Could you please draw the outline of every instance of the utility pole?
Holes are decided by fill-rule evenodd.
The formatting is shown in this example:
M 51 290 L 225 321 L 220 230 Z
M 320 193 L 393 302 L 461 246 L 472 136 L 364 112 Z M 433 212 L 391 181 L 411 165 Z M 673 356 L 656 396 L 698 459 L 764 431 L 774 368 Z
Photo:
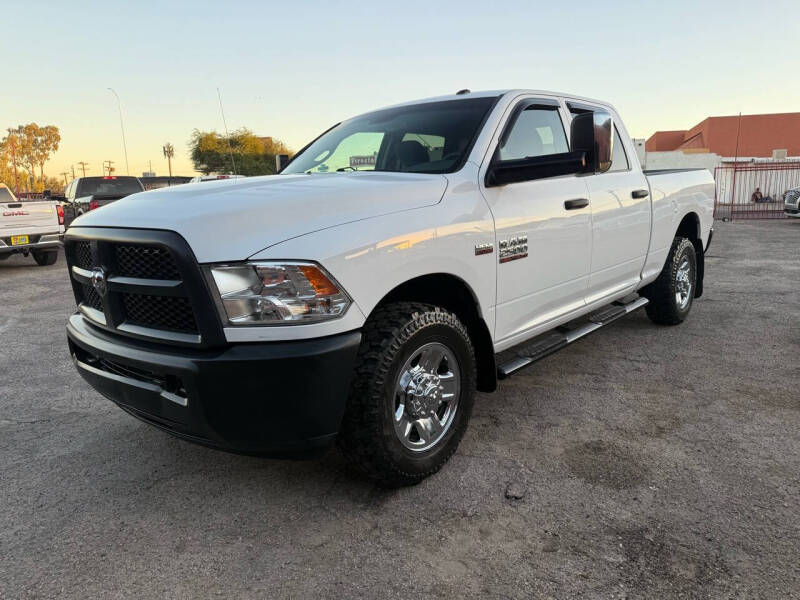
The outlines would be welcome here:
M 83 175 L 81 176 L 86 177 L 86 166 L 90 163 L 88 163 L 84 161 L 79 161 L 77 164 L 81 166 Z M 73 168 L 73 174 L 74 172 L 74 166 Z
M 74 164 L 70 167 L 71 169 L 72 177 L 73 181 L 76 177 L 75 174 L 75 171 Z
M 69 172 L 61 172 L 63 173 L 59 173 L 64 176 L 65 188 L 68 184 L 68 178 Z
M 105 177 L 107 171 L 108 176 L 111 176 L 112 172 L 115 170 L 112 165 L 116 163 L 115 162 L 110 160 L 105 160 L 107 161 L 103 161 L 103 174 Z
M 121 106 L 121 102 L 119 97 L 117 93 L 114 89 L 109 87 L 110 88 L 106 88 L 113 93 L 117 101 L 119 113 L 123 144 L 124 151 L 126 164 L 126 174 L 130 176 L 129 170 L 127 150 L 126 144 L 122 113 Z
M 168 142 L 162 147 L 162 151 L 165 157 L 167 158 L 168 162 L 169 176 L 172 177 L 171 159 L 174 157 L 174 148 L 172 144 Z

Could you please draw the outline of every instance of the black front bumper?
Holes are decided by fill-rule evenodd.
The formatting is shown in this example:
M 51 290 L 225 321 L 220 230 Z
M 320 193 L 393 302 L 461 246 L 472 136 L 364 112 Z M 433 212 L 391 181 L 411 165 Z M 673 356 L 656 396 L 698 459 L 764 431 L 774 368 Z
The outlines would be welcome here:
M 293 457 L 312 456 L 327 448 L 336 436 L 343 412 L 361 335 L 358 331 L 318 339 L 264 343 L 243 343 L 212 350 L 197 350 L 164 346 L 121 337 L 98 330 L 76 313 L 68 321 L 67 332 L 70 351 L 80 374 L 94 388 L 132 415 L 187 440 L 238 453 Z

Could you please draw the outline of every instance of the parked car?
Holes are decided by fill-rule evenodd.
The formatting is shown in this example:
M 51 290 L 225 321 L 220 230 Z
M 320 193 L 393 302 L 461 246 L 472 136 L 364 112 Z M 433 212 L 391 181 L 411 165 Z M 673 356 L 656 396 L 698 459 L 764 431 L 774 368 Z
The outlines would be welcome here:
M 784 211 L 787 216 L 792 217 L 800 217 L 800 186 L 798 187 L 792 188 L 786 191 L 784 195 Z
M 74 218 L 95 209 L 108 204 L 132 194 L 144 191 L 144 187 L 137 177 L 130 176 L 98 176 L 94 177 L 77 177 L 66 187 L 64 207 L 68 227 Z
M 665 325 L 681 324 L 703 291 L 704 255 L 712 235 L 714 181 L 707 169 L 644 172 L 622 121 L 609 103 L 547 92 L 513 90 L 504 92 L 465 93 L 404 104 L 352 118 L 330 129 L 293 158 L 280 174 L 215 185 L 202 191 L 191 185 L 150 192 L 86 215 L 66 235 L 66 251 L 78 312 L 67 321 L 68 343 L 80 376 L 130 414 L 187 440 L 242 453 L 298 456 L 320 452 L 336 440 L 350 460 L 377 482 L 390 486 L 414 484 L 438 470 L 453 455 L 467 427 L 476 391 L 492 392 L 500 380 L 642 306 L 653 322 Z
M 64 230 L 64 214 L 59 201 L 48 199 L 35 199 L 29 200 L 17 199 L 11 190 L 4 184 L 0 183 L 0 260 L 4 260 L 16 253 L 21 253 L 25 256 L 32 255 L 36 263 L 41 266 L 51 265 L 56 262 L 59 248 Z

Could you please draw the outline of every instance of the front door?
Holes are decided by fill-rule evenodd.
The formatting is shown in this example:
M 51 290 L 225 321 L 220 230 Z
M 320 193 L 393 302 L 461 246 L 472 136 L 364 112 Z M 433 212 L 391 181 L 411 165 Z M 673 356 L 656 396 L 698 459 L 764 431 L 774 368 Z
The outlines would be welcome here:
M 495 220 L 497 272 L 496 343 L 506 347 L 528 337 L 532 329 L 560 315 L 583 306 L 589 277 L 591 250 L 591 208 L 586 201 L 589 197 L 584 177 L 569 175 L 482 188 Z M 513 109 L 497 143 L 493 160 L 500 161 L 568 152 L 568 144 L 563 115 L 557 100 L 528 98 L 520 101 Z

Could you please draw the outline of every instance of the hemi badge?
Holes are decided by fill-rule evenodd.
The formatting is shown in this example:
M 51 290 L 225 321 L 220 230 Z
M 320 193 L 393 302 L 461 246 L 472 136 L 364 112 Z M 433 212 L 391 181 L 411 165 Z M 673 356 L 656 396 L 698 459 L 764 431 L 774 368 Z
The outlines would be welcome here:
M 489 254 L 493 252 L 493 243 L 484 243 L 475 245 L 475 256 L 480 255 Z

